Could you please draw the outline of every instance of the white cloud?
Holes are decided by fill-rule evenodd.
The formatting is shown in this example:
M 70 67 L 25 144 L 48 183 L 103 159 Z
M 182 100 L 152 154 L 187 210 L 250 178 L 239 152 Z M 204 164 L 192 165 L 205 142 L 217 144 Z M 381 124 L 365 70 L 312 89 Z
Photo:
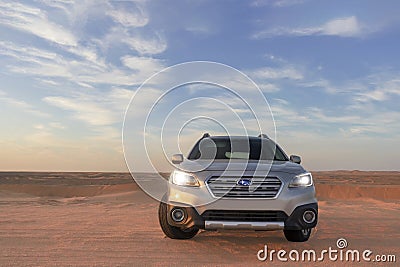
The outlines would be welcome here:
M 54 60 L 58 57 L 56 53 L 47 51 L 33 47 L 26 46 L 22 46 L 14 45 L 16 44 L 10 42 L 0 41 L 0 54 L 13 57 L 18 60 L 22 61 L 26 61 L 34 63 L 40 60 Z
M 18 64 L 7 66 L 11 71 L 23 74 L 37 75 L 51 77 L 71 77 L 72 75 L 68 69 L 67 62 L 63 57 L 55 53 L 33 47 L 23 46 L 19 46 L 15 44 L 7 42 L 0 42 L 0 54 L 8 56 L 14 58 Z
M 33 77 L 42 84 L 54 87 L 60 84 L 68 85 L 72 82 L 76 84 L 78 88 L 92 89 L 101 84 L 118 85 L 138 85 L 156 71 L 160 70 L 163 65 L 161 61 L 151 58 L 146 59 L 143 55 L 151 55 L 163 52 L 167 47 L 166 41 L 160 34 L 146 31 L 148 37 L 144 37 L 142 32 L 131 29 L 147 24 L 149 19 L 143 7 L 145 3 L 98 0 L 77 1 L 63 0 L 37 0 L 42 4 L 46 5 L 46 9 L 41 9 L 24 4 L 16 3 L 10 3 L 0 0 L 0 23 L 35 35 L 60 45 L 50 47 L 49 50 L 29 45 L 4 41 L 0 41 L 0 55 L 14 58 L 2 66 L 8 71 L 28 77 Z M 83 33 L 86 20 L 89 16 L 94 19 L 102 19 L 111 17 L 116 23 L 110 23 L 104 31 L 109 33 L 102 37 L 90 37 Z M 109 62 L 105 55 L 109 46 L 120 46 L 124 44 L 143 56 L 135 58 L 131 56 L 121 57 L 124 66 Z M 51 20 L 54 14 L 60 14 L 59 10 L 64 11 L 69 19 L 63 27 Z M 130 5 L 130 9 L 123 9 L 123 5 Z M 61 18 L 56 20 L 58 24 L 66 18 Z M 102 48 L 104 53 L 98 53 Z M 78 18 L 80 23 L 75 23 Z
M 366 137 L 372 135 L 388 136 L 400 131 L 399 117 L 400 113 L 392 110 L 400 94 L 400 81 L 398 73 L 385 69 L 377 71 L 370 75 L 353 80 L 347 81 L 334 82 L 320 77 L 317 71 L 308 71 L 304 68 L 299 69 L 285 60 L 281 60 L 277 67 L 261 68 L 245 72 L 259 84 L 265 81 L 272 81 L 273 85 L 286 91 L 291 85 L 311 94 L 315 92 L 322 93 L 327 93 L 326 97 L 332 98 L 333 106 L 322 106 L 318 102 L 300 107 L 294 103 L 289 103 L 287 99 L 274 99 L 270 102 L 279 133 L 290 134 L 292 130 L 306 132 L 313 128 L 316 136 L 339 131 L 345 136 L 361 136 Z M 381 105 L 385 100 L 386 106 Z M 338 97 L 342 98 L 336 103 Z
M 272 83 L 267 83 L 263 82 L 261 83 L 257 83 L 258 86 L 262 92 L 267 93 L 274 93 L 280 91 L 280 88 L 276 85 Z
M 144 73 L 149 76 L 165 68 L 164 61 L 159 59 L 156 59 L 148 57 L 147 57 L 126 56 L 121 58 L 122 63 L 129 68 L 138 72 L 140 72 Z
M 114 88 L 109 92 L 101 94 L 80 94 L 73 97 L 51 96 L 43 98 L 43 101 L 49 104 L 72 112 L 72 117 L 93 126 L 109 126 L 119 122 L 122 122 L 124 111 L 133 94 L 130 90 L 118 88 Z
M 146 37 L 140 32 L 134 30 L 148 24 L 149 18 L 144 7 L 144 4 L 139 1 L 119 1 L 97 0 L 78 1 L 58 0 L 54 1 L 44 0 L 40 1 L 50 7 L 59 9 L 64 11 L 68 19 L 69 29 L 64 28 L 60 25 L 48 20 L 45 12 L 38 9 L 41 13 L 42 25 L 37 25 L 36 30 L 36 35 L 41 34 L 41 37 L 46 37 L 52 41 L 65 45 L 62 48 L 69 52 L 93 62 L 99 63 L 98 55 L 96 50 L 101 47 L 104 49 L 123 43 L 142 55 L 150 55 L 162 53 L 167 48 L 167 44 L 164 38 L 159 33 L 155 32 Z M 111 18 L 114 22 L 114 27 L 107 26 L 109 32 L 105 36 L 90 38 L 83 33 L 83 28 L 87 23 L 89 19 L 100 19 Z M 68 36 L 71 42 L 68 42 L 55 35 Z M 28 20 L 29 16 L 22 14 L 20 19 Z M 33 25 L 32 21 L 29 25 Z M 52 34 L 57 29 L 54 34 Z
M 288 101 L 284 100 L 283 101 L 278 99 L 279 100 L 274 100 L 271 104 L 271 108 L 273 115 L 274 116 L 278 131 L 280 131 L 279 127 L 295 127 L 299 125 L 305 125 L 305 123 L 310 123 L 311 121 L 310 117 L 306 114 L 302 114 L 293 107 L 290 106 Z
M 50 115 L 37 109 L 33 106 L 25 101 L 21 100 L 11 97 L 5 92 L 1 90 L 0 91 L 0 102 L 2 102 L 12 107 L 30 114 L 43 117 L 49 117 Z
M 118 43 L 123 43 L 127 45 L 131 49 L 138 52 L 141 55 L 153 55 L 158 54 L 164 52 L 167 48 L 167 44 L 165 39 L 159 34 L 155 33 L 150 37 L 145 37 L 138 31 L 133 30 L 129 30 L 125 28 L 117 27 L 112 27 L 109 31 L 103 38 L 96 40 L 99 45 L 106 49 Z
M 34 128 L 34 129 L 48 132 L 52 129 L 59 129 L 59 130 L 67 128 L 64 125 L 59 122 L 51 122 L 45 125 L 43 124 L 37 124 L 33 126 Z
M 52 128 L 59 129 L 63 129 L 67 128 L 61 123 L 59 122 L 52 122 L 50 124 L 49 122 L 49 126 Z
M 12 43 L 0 41 L 0 54 L 14 58 L 18 64 L 13 64 L 5 66 L 11 71 L 23 75 L 33 75 L 43 83 L 50 85 L 56 85 L 60 83 L 60 79 L 67 80 L 76 84 L 80 87 L 89 88 L 93 88 L 93 85 L 101 84 L 122 85 L 135 85 L 140 84 L 151 75 L 164 68 L 163 61 L 153 58 L 126 56 L 121 58 L 122 62 L 131 69 L 130 71 L 110 64 L 106 64 L 103 60 L 77 60 L 72 58 L 64 57 L 59 54 L 36 48 L 27 46 L 21 46 Z M 136 70 L 133 74 L 131 70 Z
M 84 121 L 92 125 L 98 126 L 101 125 L 107 125 L 112 124 L 115 120 L 111 113 L 106 109 L 103 108 L 97 104 L 92 102 L 87 101 L 83 101 L 77 102 L 76 99 L 63 97 L 45 97 L 44 101 L 50 104 L 66 110 L 69 110 L 74 112 L 73 116 L 77 119 Z
M 127 10 L 123 9 L 112 9 L 107 12 L 107 16 L 108 15 L 116 22 L 121 24 L 126 27 L 141 27 L 145 26 L 149 22 L 149 18 L 148 17 L 145 13 L 142 8 L 138 7 L 137 7 L 135 11 L 136 12 L 132 12 L 132 9 Z
M 60 9 L 66 12 L 66 13 L 69 12 L 69 11 L 71 7 L 74 3 L 74 0 L 40 0 L 40 2 L 47 5 L 47 6 Z
M 143 55 L 150 55 L 157 54 L 161 53 L 165 51 L 167 47 L 167 45 L 165 41 L 160 35 L 156 34 L 154 38 L 148 39 L 144 38 L 139 35 L 133 36 L 134 37 L 126 36 L 121 40 L 124 44 L 125 43 L 138 52 Z
M 290 82 L 303 83 L 305 78 L 306 74 L 303 67 L 290 63 L 286 60 L 282 58 L 275 56 L 271 54 L 267 54 L 263 56 L 269 61 L 273 61 L 273 64 L 266 64 L 266 67 L 261 67 L 254 69 L 245 70 L 244 72 L 258 85 L 262 92 L 267 93 L 275 93 L 279 91 L 284 88 L 283 83 Z
M 269 67 L 265 67 L 261 68 L 251 71 L 248 72 L 250 77 L 257 79 L 267 80 L 270 79 L 284 79 L 299 80 L 303 79 L 303 75 L 302 72 L 294 67 L 290 66 L 286 66 L 282 67 L 275 68 Z
M 40 124 L 36 125 L 34 125 L 34 128 L 38 130 L 42 130 L 46 127 L 44 125 Z
M 361 102 L 376 101 L 382 101 L 387 100 L 388 96 L 385 90 L 381 90 L 377 89 L 377 90 L 370 91 L 365 93 L 360 93 L 358 94 L 360 95 L 355 98 L 356 100 Z
M 97 53 L 96 49 L 94 47 L 78 45 L 77 46 L 71 47 L 67 47 L 66 50 L 67 51 L 80 57 L 95 64 L 104 66 L 105 64 L 103 59 L 99 59 Z
M 300 85 L 307 88 L 313 88 L 313 87 L 317 88 L 321 88 L 326 92 L 330 94 L 334 94 L 346 92 L 350 90 L 352 88 L 348 86 L 343 87 L 339 87 L 332 84 L 329 80 L 323 79 L 317 79 L 319 80 L 306 81 L 301 83 Z
M 56 81 L 49 79 L 36 78 L 36 80 L 43 84 L 51 86 L 59 86 L 59 82 L 58 84 Z
M 385 81 L 370 81 L 370 82 L 373 86 L 373 90 L 367 90 L 367 89 L 361 92 L 357 93 L 354 99 L 359 102 L 363 102 L 366 103 L 372 101 L 377 101 L 379 102 L 389 100 L 393 97 L 396 96 L 400 96 L 400 81 L 396 76 Z
M 252 1 L 251 6 L 257 7 L 264 6 L 268 5 L 276 7 L 284 7 L 296 5 L 305 3 L 308 0 L 257 0 L 253 2 Z
M 346 128 L 339 128 L 339 131 L 345 136 L 359 136 L 365 134 L 376 133 L 383 134 L 387 133 L 387 130 L 386 129 L 381 127 L 381 125 L 364 125 L 362 126 L 358 126 Z
M 318 122 L 323 122 L 324 124 L 339 123 L 345 123 L 352 124 L 355 122 L 360 122 L 360 116 L 356 115 L 350 115 L 352 116 L 344 115 L 340 115 L 335 112 L 336 114 L 332 116 L 328 115 L 327 116 L 321 108 L 319 108 L 313 107 L 308 109 L 308 113 L 313 122 L 317 123 Z
M 45 12 L 37 8 L 15 2 L 11 3 L 0 1 L 0 23 L 9 27 L 15 28 L 19 30 L 24 31 L 42 38 L 55 43 L 68 46 L 77 46 L 77 39 L 70 31 L 62 26 L 50 21 L 49 20 Z
M 270 53 L 267 53 L 263 55 L 263 58 L 267 59 L 268 61 L 273 62 L 279 64 L 288 64 L 287 60 L 285 59 Z
M 341 18 L 329 21 L 322 28 L 322 34 L 325 35 L 335 35 L 345 37 L 359 36 L 360 35 L 362 30 L 356 17 L 354 16 L 350 16 L 352 17 Z
M 202 35 L 206 35 L 213 34 L 217 32 L 216 29 L 212 29 L 211 27 L 204 25 L 189 25 L 185 27 L 185 30 L 194 34 Z
M 371 134 L 378 134 L 382 136 L 389 135 L 393 136 L 393 133 L 398 133 L 400 130 L 400 112 L 396 111 L 379 111 L 373 107 L 369 109 L 363 109 L 362 113 L 351 110 L 344 109 L 340 111 L 337 110 L 325 109 L 318 107 L 305 107 L 298 109 L 286 100 L 277 99 L 273 99 L 271 107 L 274 115 L 278 133 L 283 136 L 289 136 L 294 134 L 303 134 L 308 132 L 317 138 L 326 135 L 337 134 L 337 131 L 343 135 L 339 138 L 354 136 L 362 136 L 367 137 Z
M 286 27 L 279 27 L 266 30 L 258 32 L 253 35 L 253 38 L 258 39 L 267 38 L 277 36 L 302 36 L 325 35 L 329 36 L 350 37 L 360 37 L 369 32 L 363 27 L 362 27 L 355 16 L 350 16 L 352 17 L 337 18 L 329 21 L 324 24 L 319 26 L 305 27 L 294 28 Z

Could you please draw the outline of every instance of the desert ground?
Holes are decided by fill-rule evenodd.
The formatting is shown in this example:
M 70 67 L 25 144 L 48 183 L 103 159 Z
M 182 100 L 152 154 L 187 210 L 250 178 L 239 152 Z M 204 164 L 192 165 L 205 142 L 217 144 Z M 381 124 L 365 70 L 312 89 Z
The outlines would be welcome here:
M 313 172 L 319 201 L 319 223 L 308 242 L 302 243 L 288 243 L 281 231 L 265 232 L 243 231 L 200 232 L 196 237 L 190 240 L 172 240 L 164 236 L 159 226 L 157 215 L 158 202 L 154 200 L 141 191 L 128 174 L 124 173 L 28 173 L 0 172 L 0 266 L 144 266 L 148 265 L 169 266 L 217 265 L 260 266 L 274 265 L 281 266 L 305 265 L 332 266 L 352 265 L 357 266 L 374 266 L 377 262 L 345 262 L 325 260 L 321 262 L 281 262 L 274 258 L 272 264 L 269 260 L 259 261 L 256 253 L 267 245 L 269 250 L 296 250 L 314 249 L 318 254 L 321 250 L 330 248 L 337 249 L 336 242 L 338 238 L 345 238 L 348 244 L 347 249 L 372 250 L 374 255 L 396 255 L 396 263 L 381 263 L 382 266 L 397 266 L 400 259 L 400 229 L 398 225 L 400 220 L 400 172 L 334 171 L 336 172 Z

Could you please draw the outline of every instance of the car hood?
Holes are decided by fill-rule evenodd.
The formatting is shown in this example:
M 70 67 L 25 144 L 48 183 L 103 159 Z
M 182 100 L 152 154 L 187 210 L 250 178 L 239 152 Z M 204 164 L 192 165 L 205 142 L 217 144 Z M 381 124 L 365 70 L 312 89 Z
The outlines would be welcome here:
M 179 167 L 187 171 L 192 172 L 196 172 L 200 170 L 205 171 L 253 171 L 257 169 L 257 171 L 282 172 L 293 174 L 297 174 L 304 173 L 305 169 L 299 164 L 294 163 L 289 161 L 245 161 L 237 160 L 233 161 L 221 160 L 215 160 L 211 162 L 207 160 L 200 160 L 192 161 L 186 160 L 181 163 Z

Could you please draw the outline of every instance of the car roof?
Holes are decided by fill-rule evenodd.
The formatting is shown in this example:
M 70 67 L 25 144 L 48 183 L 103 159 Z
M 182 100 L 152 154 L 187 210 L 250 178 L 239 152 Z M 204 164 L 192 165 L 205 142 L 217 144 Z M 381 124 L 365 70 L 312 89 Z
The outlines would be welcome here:
M 211 137 L 207 137 L 205 138 L 217 139 L 215 140 L 220 139 L 237 139 L 254 140 L 265 139 L 269 140 L 269 138 L 262 137 L 250 136 L 209 136 Z

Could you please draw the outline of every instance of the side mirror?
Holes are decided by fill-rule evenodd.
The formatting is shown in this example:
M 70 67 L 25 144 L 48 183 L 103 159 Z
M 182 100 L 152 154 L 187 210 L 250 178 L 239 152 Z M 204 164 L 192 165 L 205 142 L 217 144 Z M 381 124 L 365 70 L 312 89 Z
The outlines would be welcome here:
M 181 164 L 179 163 L 183 162 L 183 155 L 181 154 L 174 154 L 172 157 L 172 163 L 175 164 Z
M 296 155 L 291 155 L 290 157 L 290 161 L 295 163 L 300 164 L 301 162 L 301 157 Z

